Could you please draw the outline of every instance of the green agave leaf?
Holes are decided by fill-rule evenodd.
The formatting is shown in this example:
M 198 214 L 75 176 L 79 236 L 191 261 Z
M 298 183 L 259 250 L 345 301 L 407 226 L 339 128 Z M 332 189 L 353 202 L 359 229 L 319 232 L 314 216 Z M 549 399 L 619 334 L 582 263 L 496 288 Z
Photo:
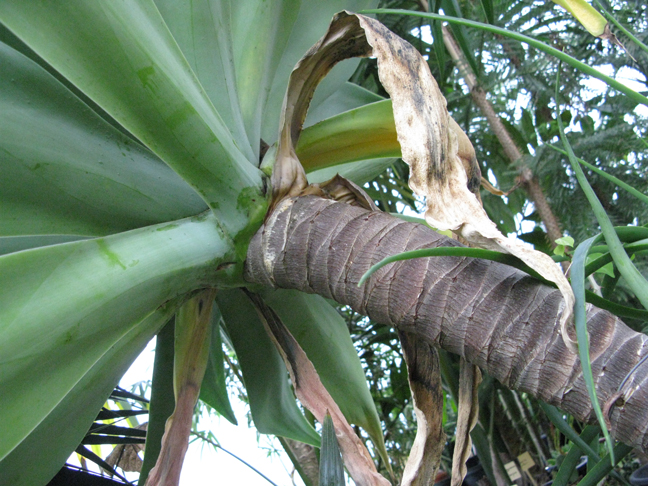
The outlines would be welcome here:
M 0 341 L 0 419 L 5 424 L 0 442 L 0 460 L 16 448 L 58 405 L 105 353 L 154 310 L 167 301 L 194 289 L 231 280 L 231 276 L 222 274 L 215 269 L 223 259 L 231 260 L 232 249 L 219 232 L 214 216 L 209 213 L 203 216 L 145 228 L 104 238 L 62 244 L 5 255 L 0 258 Z
M 226 385 L 224 363 L 224 356 L 220 328 L 221 314 L 218 306 L 214 306 L 212 310 L 212 323 L 211 346 L 209 358 L 200 391 L 200 399 L 216 410 L 221 415 L 234 425 L 238 424 L 230 403 Z
M 238 200 L 243 191 L 247 200 L 261 196 L 261 173 L 237 146 L 229 130 L 209 99 L 169 31 L 152 0 L 136 2 L 90 2 L 75 0 L 60 4 L 10 0 L 0 3 L 0 21 L 59 72 L 68 79 L 183 177 L 215 211 L 230 234 L 236 234 L 247 225 L 249 208 Z
M 0 43 L 0 112 L 0 166 L 3 176 L 0 180 L 0 235 L 75 235 L 100 236 L 194 215 L 205 210 L 207 206 L 188 185 L 154 155 L 107 123 L 39 65 L 5 44 Z
M 346 82 L 325 99 L 321 100 L 317 105 L 311 107 L 308 112 L 304 125 L 307 128 L 326 119 L 350 110 L 381 101 L 386 101 L 383 97 L 351 82 Z M 392 124 L 394 118 L 392 114 Z
M 29 249 L 53 245 L 81 240 L 86 238 L 72 235 L 39 235 L 37 236 L 26 236 L 0 237 L 0 256 L 11 253 L 24 250 Z
M 113 127 L 137 143 L 139 143 L 138 140 L 95 103 L 44 60 L 2 24 L 0 22 L 0 41 L 14 49 L 30 59 L 43 68 L 89 107 Z
M 77 380 L 70 389 L 63 393 L 58 402 L 22 442 L 0 461 L 0 484 L 16 486 L 30 486 L 47 483 L 56 473 L 79 444 L 102 406 L 111 392 L 134 359 L 138 356 L 147 343 L 172 315 L 182 300 L 174 299 L 139 322 L 129 323 L 129 329 L 120 336 L 110 345 L 105 346 L 102 354 L 90 366 L 79 373 Z M 65 348 L 70 355 L 66 359 L 85 352 L 85 345 L 81 340 Z M 13 422 L 4 422 L 1 444 L 4 449 L 8 439 L 8 435 L 14 428 Z M 37 377 L 27 375 L 23 376 L 23 385 L 30 383 Z M 7 390 L 2 382 L 3 394 L 0 401 L 6 401 Z M 30 402 L 23 402 L 25 412 L 30 408 Z M 44 390 L 39 400 L 49 399 Z M 0 412 L 6 421 L 3 408 Z
M 322 296 L 290 290 L 275 290 L 262 292 L 263 299 L 278 315 L 294 337 L 302 347 L 317 370 L 322 382 L 349 422 L 363 427 L 370 436 L 383 459 L 388 462 L 380 421 L 374 402 L 369 390 L 363 369 L 344 320 Z
M 287 44 L 290 38 L 294 43 L 295 39 L 290 36 L 301 9 L 306 10 L 315 2 L 296 0 L 268 0 L 261 2 L 252 0 L 244 2 L 232 2 L 233 45 L 236 74 L 236 83 L 239 96 L 239 101 L 249 139 L 254 142 L 260 140 L 263 120 L 268 114 L 264 113 L 270 88 L 280 66 L 281 60 L 287 48 L 292 49 L 299 48 L 303 54 L 311 45 L 305 45 L 305 39 L 297 40 L 297 46 Z M 312 20 L 317 18 L 311 15 L 307 18 Z M 279 118 L 278 111 L 274 118 Z M 317 31 L 320 35 L 324 30 Z
M 378 159 L 362 160 L 333 166 L 313 171 L 308 173 L 308 181 L 311 183 L 318 183 L 328 181 L 337 174 L 342 176 L 361 186 L 367 182 L 375 178 L 395 163 L 397 159 L 393 158 L 380 158 Z
M 318 183 L 326 181 L 338 174 L 360 185 L 372 180 L 394 163 L 396 159 L 391 157 L 367 158 L 373 156 L 389 155 L 400 156 L 400 146 L 396 139 L 391 102 L 357 85 L 347 82 L 318 105 L 312 106 L 308 113 L 306 123 L 307 127 L 303 130 L 297 150 L 311 183 Z M 363 144 L 349 152 L 349 145 L 355 145 L 358 140 L 363 140 Z M 379 150 L 373 143 L 364 143 L 364 140 L 378 139 Z M 355 138 L 349 137 L 350 128 L 355 133 Z M 308 153 L 299 152 L 302 148 L 310 151 L 310 158 Z M 328 143 L 322 144 L 325 137 Z M 321 157 L 322 153 L 326 153 L 326 157 Z
M 264 2 L 245 0 L 234 3 L 222 0 L 203 0 L 191 2 L 189 8 L 171 0 L 155 0 L 159 10 L 189 63 L 244 154 L 251 160 L 258 160 L 261 137 L 271 144 L 277 137 L 279 116 L 288 77 L 295 64 L 325 31 L 333 14 L 345 8 L 357 9 L 376 5 L 374 0 L 364 0 L 352 2 L 335 1 L 323 2 L 292 0 L 273 0 Z M 330 95 L 342 87 L 355 69 L 356 61 L 336 71 L 314 99 L 314 105 L 329 104 Z
M 154 0 L 169 29 L 214 106 L 231 132 L 237 145 L 249 160 L 258 160 L 259 139 L 248 139 L 239 101 L 239 97 L 236 84 L 236 73 L 234 62 L 230 1 L 195 0 L 188 4 L 171 0 Z M 250 3 L 242 1 L 242 5 Z
M 295 397 L 289 384 L 288 373 L 281 357 L 266 332 L 253 305 L 241 290 L 225 290 L 217 293 L 216 302 L 221 312 L 230 338 L 235 350 L 242 370 L 253 419 L 257 430 L 262 433 L 272 434 L 293 439 L 319 447 L 320 443 L 319 435 L 306 420 L 295 402 Z

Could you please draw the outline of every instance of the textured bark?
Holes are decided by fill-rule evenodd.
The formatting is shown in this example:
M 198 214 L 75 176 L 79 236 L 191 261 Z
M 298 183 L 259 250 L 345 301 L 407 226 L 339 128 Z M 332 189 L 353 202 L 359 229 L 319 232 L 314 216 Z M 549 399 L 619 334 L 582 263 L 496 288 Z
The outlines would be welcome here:
M 403 221 L 389 215 L 311 196 L 282 200 L 250 243 L 245 277 L 250 281 L 274 287 L 291 288 L 321 295 L 347 305 L 377 321 L 416 335 L 428 342 L 464 357 L 510 388 L 527 392 L 572 414 L 580 420 L 591 421 L 594 417 L 582 376 L 577 355 L 567 349 L 561 337 L 558 322 L 565 305 L 559 292 L 510 267 L 492 262 L 468 258 L 448 257 L 426 258 L 393 263 L 379 270 L 360 288 L 356 284 L 368 268 L 388 255 L 419 248 L 460 245 L 422 225 Z M 625 377 L 648 351 L 648 336 L 634 332 L 613 315 L 591 306 L 588 311 L 592 365 L 599 400 L 604 403 L 614 396 Z M 618 440 L 648 450 L 648 364 L 647 360 L 631 374 L 610 413 L 611 432 Z

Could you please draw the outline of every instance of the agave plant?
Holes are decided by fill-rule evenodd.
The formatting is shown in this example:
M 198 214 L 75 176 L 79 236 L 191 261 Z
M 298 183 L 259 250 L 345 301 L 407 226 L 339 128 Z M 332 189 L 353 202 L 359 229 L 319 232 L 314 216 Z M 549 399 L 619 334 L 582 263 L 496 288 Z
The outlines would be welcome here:
M 430 389 L 441 389 L 431 372 L 435 345 L 459 354 L 508 386 L 528 392 L 590 421 L 592 411 L 577 357 L 564 330 L 567 312 L 561 293 L 508 266 L 469 258 L 443 257 L 392 264 L 357 286 L 364 272 L 383 257 L 406 249 L 458 245 L 425 226 L 380 213 L 359 186 L 384 170 L 401 151 L 416 178 L 411 187 L 453 188 L 474 199 L 476 174 L 462 132 L 456 130 L 428 72 L 405 56 L 406 78 L 397 61 L 409 47 L 374 20 L 344 12 L 326 30 L 336 11 L 371 7 L 374 1 L 160 1 L 28 3 L 11 0 L 0 3 L 0 88 L 1 118 L 0 309 L 0 484 L 44 484 L 75 449 L 122 374 L 148 341 L 175 317 L 175 410 L 168 423 L 158 462 L 148 479 L 153 485 L 177 479 L 193 407 L 199 395 L 224 415 L 232 417 L 222 377 L 221 326 L 229 337 L 240 362 L 256 427 L 261 431 L 319 446 L 319 437 L 296 404 L 285 372 L 288 367 L 296 395 L 321 423 L 329 412 L 347 468 L 358 484 L 386 484 L 348 423 L 361 425 L 384 455 L 379 420 L 344 321 L 326 299 L 345 304 L 399 330 L 408 362 L 420 427 L 404 485 L 431 479 L 435 469 L 425 458 L 437 454 L 442 439 L 434 426 Z M 646 387 L 618 387 L 647 351 L 646 339 L 606 312 L 590 308 L 591 352 L 599 400 L 609 404 L 611 433 L 631 445 L 646 448 Z M 351 62 L 334 67 L 342 58 L 377 55 L 394 105 L 346 81 L 356 66 Z M 163 423 L 169 414 L 155 409 L 155 387 L 145 459 L 155 458 L 154 422 Z M 459 221 L 446 200 L 426 192 L 432 205 Z M 464 236 L 481 232 L 474 221 L 464 224 Z M 410 94 L 391 89 L 405 83 Z

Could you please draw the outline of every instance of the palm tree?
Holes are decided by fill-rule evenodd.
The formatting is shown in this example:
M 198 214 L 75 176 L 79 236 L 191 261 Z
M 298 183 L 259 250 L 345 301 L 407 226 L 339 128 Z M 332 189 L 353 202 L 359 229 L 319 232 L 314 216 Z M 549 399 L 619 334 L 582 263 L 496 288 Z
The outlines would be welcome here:
M 306 181 L 322 181 L 333 169 L 361 184 L 378 175 L 399 153 L 392 115 L 374 94 L 346 82 L 356 64 L 342 65 L 325 78 L 312 101 L 307 130 L 300 132 L 318 79 L 342 57 L 370 54 L 366 42 L 353 43 L 346 53 L 336 44 L 310 77 L 294 78 L 281 110 L 292 67 L 326 30 L 329 19 L 339 10 L 369 8 L 373 2 L 207 2 L 79 2 L 28 4 L 15 0 L 0 4 L 2 72 L 0 137 L 2 172 L 0 335 L 0 416 L 5 427 L 0 441 L 0 483 L 39 484 L 51 477 L 78 443 L 122 374 L 146 343 L 176 315 L 176 425 L 191 412 L 198 393 L 226 415 L 228 406 L 216 363 L 213 380 L 201 379 L 207 363 L 223 362 L 218 326 L 222 320 L 241 363 L 257 429 L 317 445 L 320 439 L 295 405 L 280 359 L 256 312 L 260 308 L 289 326 L 348 421 L 363 426 L 383 451 L 379 421 L 344 323 L 322 296 L 351 307 L 422 341 L 457 353 L 506 384 L 559 406 L 583 420 L 592 420 L 592 411 L 576 354 L 565 346 L 558 324 L 562 308 L 560 293 L 507 266 L 473 259 L 447 257 L 393 265 L 358 288 L 362 273 L 385 255 L 405 249 L 454 244 L 423 225 L 405 222 L 375 210 L 357 186 L 344 182 L 306 188 Z M 645 389 L 621 390 L 625 402 L 615 401 L 620 383 L 645 354 L 645 339 L 612 315 L 592 308 L 590 314 L 591 350 L 599 400 L 610 405 L 612 434 L 630 445 L 646 448 Z M 299 395 L 302 367 L 290 369 Z M 279 346 L 287 361 L 302 359 L 284 346 Z M 353 127 L 353 145 L 341 142 Z M 385 137 L 377 136 L 377 124 L 387 128 Z

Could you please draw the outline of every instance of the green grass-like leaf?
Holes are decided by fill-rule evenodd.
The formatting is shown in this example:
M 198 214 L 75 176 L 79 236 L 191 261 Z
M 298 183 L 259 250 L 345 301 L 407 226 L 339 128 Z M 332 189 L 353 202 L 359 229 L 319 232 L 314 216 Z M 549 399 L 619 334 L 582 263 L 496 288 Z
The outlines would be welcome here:
M 409 251 L 401 253 L 385 258 L 371 267 L 361 278 L 357 285 L 360 286 L 365 283 L 370 276 L 379 269 L 388 264 L 393 262 L 426 257 L 443 256 L 467 257 L 484 259 L 506 264 L 519 269 L 540 280 L 546 282 L 542 277 L 516 257 L 511 255 L 483 249 L 460 247 L 439 247 Z
M 572 447 L 564 458 L 553 481 L 553 486 L 568 486 L 570 477 L 580 461 L 583 450 L 578 446 L 576 447 Z M 594 440 L 599 434 L 599 427 L 592 425 L 587 425 L 580 435 L 580 438 L 582 442 L 588 443 Z
M 633 448 L 622 443 L 619 443 L 614 449 L 613 453 L 606 456 L 591 469 L 590 468 L 586 475 L 578 484 L 578 486 L 592 486 L 596 485 L 611 472 L 616 464 L 631 452 Z
M 609 434 L 596 392 L 591 365 L 589 350 L 589 337 L 587 329 L 585 303 L 585 281 L 584 266 L 589 249 L 600 236 L 598 235 L 587 240 L 579 245 L 575 250 L 571 268 L 571 283 L 575 298 L 574 313 L 574 321 L 578 343 L 578 350 L 584 379 L 593 408 L 604 435 L 608 448 L 610 454 L 614 454 L 612 437 Z

